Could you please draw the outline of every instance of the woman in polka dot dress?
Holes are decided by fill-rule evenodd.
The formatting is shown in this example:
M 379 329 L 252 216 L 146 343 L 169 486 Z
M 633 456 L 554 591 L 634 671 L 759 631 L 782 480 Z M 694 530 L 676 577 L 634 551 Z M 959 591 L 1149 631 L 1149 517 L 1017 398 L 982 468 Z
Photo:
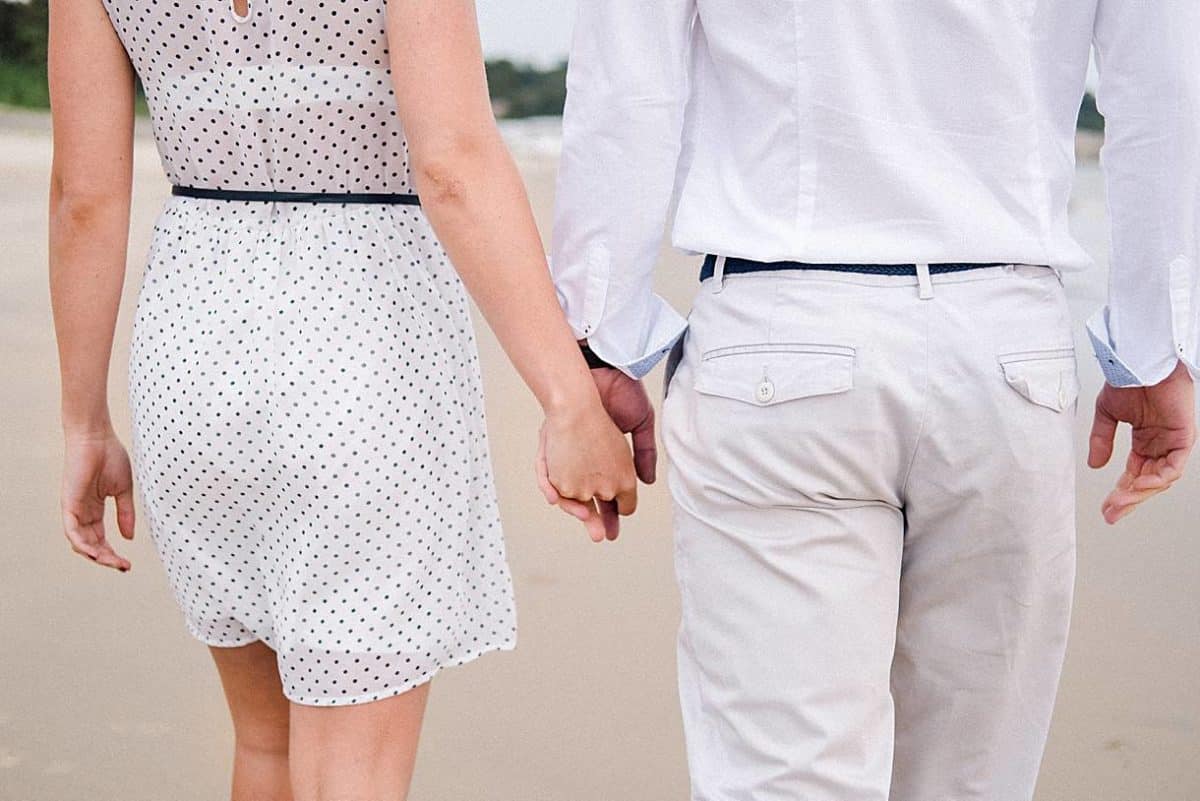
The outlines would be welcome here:
M 635 480 L 629 445 L 604 412 L 589 371 L 558 306 L 523 187 L 493 122 L 471 0 L 60 0 L 51 3 L 51 75 L 55 146 L 51 207 L 51 284 L 62 367 L 66 463 L 63 490 L 64 528 L 76 552 L 123 572 L 131 566 L 104 538 L 106 497 L 115 497 L 119 531 L 132 537 L 134 490 L 190 633 L 211 647 L 237 731 L 234 798 L 403 798 L 407 788 L 429 680 L 441 669 L 515 644 L 513 599 L 490 467 L 479 369 L 464 283 L 547 413 L 542 435 L 543 492 L 580 516 L 594 540 L 613 530 L 610 509 L 632 512 Z M 157 222 L 134 316 L 129 385 L 134 424 L 131 463 L 111 427 L 104 387 L 127 252 L 134 72 L 144 87 L 162 165 L 176 190 Z

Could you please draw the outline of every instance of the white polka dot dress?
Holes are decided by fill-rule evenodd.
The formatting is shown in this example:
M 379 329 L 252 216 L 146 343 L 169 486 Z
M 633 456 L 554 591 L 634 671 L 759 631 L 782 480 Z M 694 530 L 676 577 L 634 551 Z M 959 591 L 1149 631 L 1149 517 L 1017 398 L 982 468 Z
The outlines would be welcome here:
M 447 667 L 515 644 L 515 612 L 488 451 L 479 365 L 464 288 L 419 207 L 376 205 L 272 203 L 172 197 L 157 222 L 135 312 L 129 383 L 133 416 L 132 453 L 143 513 L 190 633 L 209 645 L 234 646 L 260 640 L 276 650 L 286 696 L 299 704 L 331 705 L 373 701 L 410 689 Z M 406 149 L 388 76 L 383 1 L 250 0 L 248 16 L 239 19 L 228 2 L 104 1 L 143 83 L 164 168 L 174 184 L 208 188 L 314 192 L 410 193 Z

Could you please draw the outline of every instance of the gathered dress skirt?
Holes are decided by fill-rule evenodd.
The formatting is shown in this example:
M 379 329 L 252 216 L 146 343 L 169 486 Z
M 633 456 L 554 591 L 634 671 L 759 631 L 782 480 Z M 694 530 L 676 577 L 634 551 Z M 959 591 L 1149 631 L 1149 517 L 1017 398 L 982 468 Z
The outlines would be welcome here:
M 468 301 L 460 281 L 419 207 L 246 202 L 171 197 L 157 222 L 136 306 L 129 366 L 129 388 L 133 420 L 132 456 L 142 511 L 191 635 L 212 646 L 237 646 L 260 640 L 276 651 L 285 694 L 297 704 L 334 705 L 376 700 L 411 689 L 451 665 L 515 645 L 515 610 L 488 449 L 480 372 Z

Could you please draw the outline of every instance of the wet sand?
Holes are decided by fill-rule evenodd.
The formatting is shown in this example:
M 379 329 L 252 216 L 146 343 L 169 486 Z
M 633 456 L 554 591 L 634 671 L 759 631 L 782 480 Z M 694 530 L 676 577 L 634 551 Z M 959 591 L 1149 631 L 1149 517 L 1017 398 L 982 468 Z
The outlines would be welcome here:
M 204 647 L 187 635 L 144 527 L 123 551 L 135 564 L 127 576 L 98 569 L 70 553 L 60 532 L 57 499 L 61 455 L 56 360 L 45 272 L 45 201 L 50 149 L 45 115 L 0 111 L 0 326 L 4 379 L 0 386 L 0 492 L 7 557 L 0 571 L 0 801 L 211 801 L 224 797 L 231 735 L 216 676 Z M 435 683 L 412 801 L 675 801 L 686 798 L 686 775 L 675 694 L 673 640 L 678 611 L 672 568 L 668 501 L 663 485 L 643 491 L 642 508 L 616 545 L 592 546 L 578 529 L 542 502 L 531 478 L 538 410 L 480 322 L 492 445 L 520 612 L 519 648 L 444 673 Z M 1079 565 L 1074 627 L 1038 801 L 1195 801 L 1200 798 L 1200 570 L 1199 459 L 1187 481 L 1116 528 L 1105 527 L 1097 509 L 1117 470 L 1080 470 Z M 113 412 L 120 432 L 129 431 L 123 395 L 130 319 L 151 226 L 167 190 L 151 140 L 138 137 L 130 265 L 111 379 Z M 1084 389 L 1076 445 L 1084 453 L 1090 403 L 1101 380 L 1083 335 L 1082 321 L 1101 301 L 1106 277 L 1101 268 L 1069 278 Z M 1102 256 L 1105 234 L 1100 184 L 1094 163 L 1082 165 L 1073 218 L 1083 239 Z M 543 230 L 548 230 L 555 163 L 540 147 L 516 148 Z M 695 287 L 694 260 L 668 252 L 659 271 L 661 292 L 685 310 Z

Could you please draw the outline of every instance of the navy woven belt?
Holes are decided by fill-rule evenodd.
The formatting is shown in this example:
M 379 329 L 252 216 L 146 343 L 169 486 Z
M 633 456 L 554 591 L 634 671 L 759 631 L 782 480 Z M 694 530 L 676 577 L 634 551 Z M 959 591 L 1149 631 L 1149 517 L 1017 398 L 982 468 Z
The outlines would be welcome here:
M 179 186 L 175 184 L 172 188 L 172 194 L 178 196 L 205 199 L 236 201 L 282 202 L 293 203 L 340 203 L 401 205 L 420 206 L 420 201 L 416 194 L 364 193 L 316 193 L 215 189 Z
M 762 262 L 728 256 L 723 270 L 726 275 L 733 274 L 785 270 L 818 270 L 876 275 L 917 276 L 917 266 L 913 264 L 827 264 L 790 261 L 772 262 Z M 959 272 L 989 267 L 1001 266 L 1005 263 L 940 263 L 928 265 L 930 274 L 939 274 Z M 710 254 L 704 260 L 699 279 L 703 281 L 714 276 L 717 256 Z

